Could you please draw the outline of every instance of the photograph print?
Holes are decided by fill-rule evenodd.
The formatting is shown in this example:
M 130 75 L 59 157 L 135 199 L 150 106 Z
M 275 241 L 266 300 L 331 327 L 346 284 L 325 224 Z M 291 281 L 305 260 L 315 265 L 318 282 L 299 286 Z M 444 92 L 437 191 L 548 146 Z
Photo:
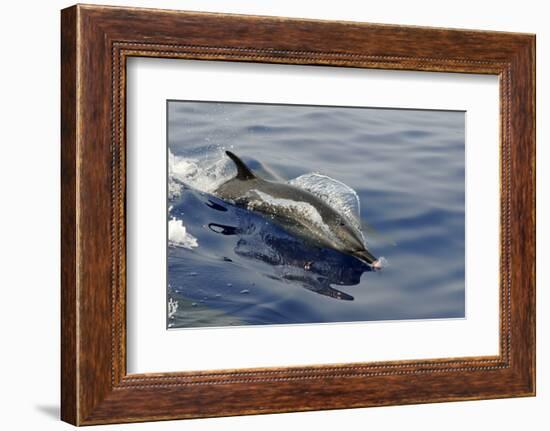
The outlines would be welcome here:
M 167 105 L 167 329 L 266 325 L 315 324 L 465 318 L 465 111 L 461 111 L 168 100 Z

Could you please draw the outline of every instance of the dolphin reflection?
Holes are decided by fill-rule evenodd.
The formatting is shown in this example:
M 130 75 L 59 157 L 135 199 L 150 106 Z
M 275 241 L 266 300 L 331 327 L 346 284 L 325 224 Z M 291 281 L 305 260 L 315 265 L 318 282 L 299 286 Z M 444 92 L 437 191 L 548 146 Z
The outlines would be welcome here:
M 350 286 L 359 284 L 362 274 L 373 270 L 370 265 L 349 255 L 334 250 L 313 245 L 290 234 L 274 223 L 266 222 L 264 218 L 256 217 L 239 217 L 238 227 L 214 223 L 208 224 L 209 229 L 219 234 L 229 236 L 235 236 L 237 240 L 234 249 L 235 253 L 239 256 L 264 262 L 274 267 L 276 271 L 270 277 L 300 286 L 318 294 L 341 300 L 354 300 L 353 296 L 336 289 L 331 285 Z

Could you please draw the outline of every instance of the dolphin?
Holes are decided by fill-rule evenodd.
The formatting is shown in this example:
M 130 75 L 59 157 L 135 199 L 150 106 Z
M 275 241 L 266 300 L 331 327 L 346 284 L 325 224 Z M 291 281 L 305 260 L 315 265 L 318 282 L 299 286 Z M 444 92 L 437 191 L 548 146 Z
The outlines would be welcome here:
M 361 231 L 321 198 L 310 192 L 290 184 L 263 179 L 252 171 L 240 158 L 230 151 L 226 151 L 226 155 L 233 161 L 237 169 L 237 175 L 219 186 L 213 193 L 219 198 L 268 217 L 286 231 L 303 239 L 316 246 L 333 249 L 345 254 L 353 256 L 374 268 L 381 268 L 381 262 L 367 250 Z

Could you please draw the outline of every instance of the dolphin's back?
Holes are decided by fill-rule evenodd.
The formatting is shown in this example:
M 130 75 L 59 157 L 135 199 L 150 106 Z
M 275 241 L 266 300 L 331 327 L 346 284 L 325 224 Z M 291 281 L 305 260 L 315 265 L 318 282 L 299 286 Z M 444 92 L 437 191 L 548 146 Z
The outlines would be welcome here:
M 307 191 L 288 184 L 269 181 L 258 177 L 248 180 L 242 180 L 237 177 L 235 177 L 222 184 L 214 193 L 222 199 L 232 201 L 241 206 L 247 206 L 255 204 L 259 210 L 259 201 L 265 201 L 268 207 L 270 198 L 273 204 L 277 202 L 281 204 L 285 201 L 300 202 L 308 204 L 314 207 L 319 212 L 322 217 L 329 217 L 336 216 L 337 212 L 330 207 L 321 199 Z

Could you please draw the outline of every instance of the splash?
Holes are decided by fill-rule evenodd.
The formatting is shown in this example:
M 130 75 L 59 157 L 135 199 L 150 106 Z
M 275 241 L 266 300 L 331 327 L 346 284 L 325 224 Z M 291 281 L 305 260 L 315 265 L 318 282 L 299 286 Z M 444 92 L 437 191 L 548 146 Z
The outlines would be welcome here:
M 174 155 L 169 149 L 168 160 L 168 196 L 171 201 L 180 196 L 184 186 L 188 186 L 200 191 L 209 193 L 213 191 L 226 181 L 236 174 L 236 170 L 232 162 L 226 157 L 222 148 L 217 148 L 213 151 L 204 153 L 200 156 L 194 157 L 185 157 Z
M 317 173 L 309 173 L 288 181 L 289 184 L 307 191 L 317 196 L 329 205 L 360 231 L 361 231 L 360 212 L 360 202 L 357 193 L 350 187 L 343 183 L 325 175 Z
M 388 261 L 385 257 L 381 256 L 378 260 L 378 268 L 381 269 L 386 268 L 389 266 L 389 262 Z
M 193 236 L 187 232 L 186 228 L 183 224 L 182 220 L 177 219 L 174 217 L 168 222 L 168 235 L 169 245 L 173 247 L 181 247 L 191 249 L 198 247 L 198 240 Z
M 167 305 L 168 311 L 167 309 L 168 314 L 168 318 L 173 318 L 177 311 L 178 307 L 178 301 L 176 301 L 171 298 L 169 298 Z

